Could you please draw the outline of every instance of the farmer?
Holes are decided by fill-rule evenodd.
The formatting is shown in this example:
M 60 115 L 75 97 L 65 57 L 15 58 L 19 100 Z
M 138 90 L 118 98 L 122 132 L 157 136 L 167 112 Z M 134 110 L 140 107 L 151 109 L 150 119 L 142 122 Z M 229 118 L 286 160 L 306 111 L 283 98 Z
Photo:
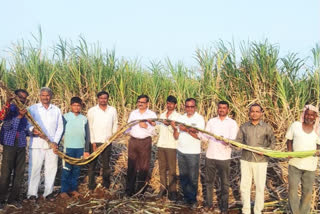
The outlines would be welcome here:
M 126 195 L 130 197 L 140 191 L 143 192 L 145 188 L 145 184 L 147 179 L 150 166 L 151 154 L 152 138 L 150 137 L 154 135 L 154 130 L 155 122 L 149 121 L 142 121 L 137 124 L 131 127 L 129 131 L 130 137 L 128 144 L 128 165 L 127 174 Z M 128 122 L 141 119 L 157 118 L 156 114 L 152 111 L 148 109 L 149 105 L 149 96 L 141 94 L 137 99 L 137 109 L 131 112 L 129 116 Z M 136 178 L 138 183 L 137 192 L 135 186 Z
M 183 193 L 184 199 L 184 203 L 193 208 L 197 208 L 197 199 L 196 199 L 198 187 L 199 167 L 200 156 L 201 148 L 201 144 L 198 135 L 198 131 L 193 128 L 189 128 L 181 124 L 179 127 L 177 152 L 178 156 L 178 163 L 180 176 L 180 182 Z M 193 98 L 188 98 L 185 102 L 185 114 L 180 117 L 179 121 L 187 125 L 201 129 L 204 129 L 205 125 L 205 121 L 203 117 L 196 112 L 196 100 Z
M 111 136 L 117 132 L 118 126 L 118 122 L 117 113 L 116 109 L 108 104 L 109 97 L 109 93 L 105 91 L 101 91 L 97 93 L 98 105 L 93 107 L 88 110 L 88 117 L 90 133 L 91 148 L 91 152 L 95 152 L 98 148 L 108 141 Z M 102 186 L 109 189 L 110 183 L 111 168 L 109 164 L 111 156 L 112 148 L 111 142 L 106 148 L 100 155 L 103 170 L 102 174 L 103 180 Z M 95 178 L 95 168 L 99 158 L 95 158 L 89 165 L 89 173 L 88 171 L 89 182 L 88 184 L 89 190 L 93 191 L 96 187 Z
M 241 178 L 240 189 L 242 204 L 243 204 L 242 213 L 249 214 L 251 209 L 250 204 L 250 194 L 251 190 L 252 180 L 253 178 L 255 185 L 256 189 L 254 211 L 255 214 L 260 214 L 264 207 L 264 192 L 266 180 L 266 175 L 268 162 L 268 158 L 262 154 L 258 154 L 246 150 L 242 150 L 242 154 L 240 162 L 241 164 Z M 263 111 L 262 107 L 258 104 L 252 104 L 249 109 L 249 115 L 250 121 L 245 123 L 241 125 L 237 137 L 237 141 L 244 144 L 255 147 L 273 148 L 275 143 L 275 137 L 271 126 L 266 123 L 262 121 Z
M 63 132 L 63 122 L 61 112 L 59 108 L 51 103 L 51 101 L 53 94 L 50 88 L 44 87 L 40 89 L 40 103 L 35 104 L 30 107 L 29 111 L 44 133 L 54 145 L 50 148 L 50 147 L 39 130 L 32 126 L 29 129 L 33 134 L 30 139 L 29 150 L 28 190 L 27 197 L 34 202 L 38 197 L 38 189 L 40 182 L 40 174 L 43 163 L 44 165 L 44 173 L 45 181 L 44 183 L 45 187 L 43 197 L 48 200 L 53 201 L 55 197 L 53 193 L 54 182 L 57 170 L 58 161 L 58 157 L 55 153 L 57 152 L 59 142 Z
M 300 214 L 309 213 L 311 204 L 313 185 L 315 178 L 315 173 L 317 166 L 318 161 L 318 157 L 310 156 L 303 158 L 290 158 L 288 171 L 289 173 L 289 204 L 292 214 Z M 315 106 L 311 105 L 306 105 L 303 110 L 303 112 L 300 120 L 293 123 L 288 130 L 286 134 L 287 142 L 287 147 L 289 152 L 303 151 L 307 151 L 319 149 L 320 140 L 319 137 L 320 133 L 318 128 L 319 122 L 319 111 Z M 302 189 L 301 194 L 301 198 L 299 198 L 298 193 L 298 189 L 300 182 Z M 319 157 L 319 152 L 316 153 Z
M 206 154 L 206 161 L 205 167 L 206 171 L 205 175 L 206 187 L 206 205 L 209 210 L 213 210 L 213 188 L 216 175 L 220 178 L 221 184 L 221 193 L 219 206 L 222 213 L 227 213 L 228 209 L 229 188 L 230 184 L 229 178 L 230 172 L 230 164 L 231 154 L 232 150 L 229 144 L 223 141 L 216 140 L 215 138 L 207 135 L 203 135 L 209 142 L 208 148 Z M 206 126 L 206 131 L 222 137 L 228 139 L 232 140 L 236 138 L 238 130 L 238 126 L 235 120 L 231 119 L 228 115 L 229 111 L 229 106 L 228 102 L 224 101 L 220 101 L 218 104 L 218 110 L 217 108 L 218 117 L 215 117 L 209 120 Z
M 158 197 L 162 197 L 167 194 L 168 189 L 168 196 L 169 200 L 176 200 L 176 155 L 177 141 L 174 137 L 177 133 L 177 129 L 174 124 L 172 127 L 169 122 L 165 122 L 160 125 L 159 139 L 157 144 L 158 148 L 158 157 L 159 165 L 160 181 L 161 185 L 160 190 Z M 160 115 L 160 119 L 179 120 L 180 114 L 176 112 L 177 101 L 176 97 L 170 95 L 167 97 L 166 104 L 166 108 L 167 110 Z M 168 171 L 168 176 L 166 175 Z
M 64 134 L 64 150 L 67 155 L 74 158 L 79 158 L 82 156 L 86 157 L 89 156 L 89 130 L 88 121 L 86 117 L 81 113 L 82 106 L 83 104 L 81 98 L 77 97 L 71 97 L 70 103 L 71 111 L 63 115 L 65 131 Z M 78 191 L 78 180 L 80 173 L 80 166 L 70 164 L 63 160 L 63 166 L 61 180 L 61 192 L 60 197 L 64 199 L 69 199 L 69 194 L 77 199 L 81 195 Z
M 5 113 L 3 118 L 4 122 L 0 134 L 0 142 L 3 146 L 2 161 L 1 166 L 0 189 L 0 210 L 4 209 L 6 197 L 8 192 L 12 171 L 15 175 L 13 178 L 11 192 L 9 195 L 7 203 L 16 207 L 17 208 L 22 208 L 19 197 L 21 186 L 23 179 L 25 169 L 26 147 L 27 142 L 26 138 L 27 132 L 27 125 L 28 123 L 25 117 L 27 110 L 25 109 L 18 109 L 16 105 L 7 103 L 9 108 L 5 110 Z M 28 92 L 22 89 L 19 89 L 14 92 L 19 98 L 22 103 L 25 104 L 28 94 Z

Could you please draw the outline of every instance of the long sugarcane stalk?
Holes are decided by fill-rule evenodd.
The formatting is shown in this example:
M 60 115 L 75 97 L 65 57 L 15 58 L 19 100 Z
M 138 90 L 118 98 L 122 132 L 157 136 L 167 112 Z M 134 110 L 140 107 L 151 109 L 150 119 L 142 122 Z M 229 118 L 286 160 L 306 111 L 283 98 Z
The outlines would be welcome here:
M 64 153 L 60 151 L 57 151 L 57 155 L 64 160 L 69 163 L 75 165 L 84 165 L 90 162 L 100 155 L 109 144 L 113 141 L 119 137 L 128 129 L 142 121 L 150 121 L 163 123 L 166 122 L 174 122 L 178 125 L 182 125 L 188 128 L 193 128 L 199 132 L 203 133 L 225 142 L 242 149 L 257 153 L 261 155 L 265 155 L 274 158 L 283 158 L 292 157 L 301 158 L 311 156 L 316 154 L 317 150 L 309 151 L 287 152 L 276 151 L 269 149 L 258 147 L 254 147 L 250 146 L 237 142 L 233 140 L 227 139 L 204 130 L 176 121 L 164 119 L 155 119 L 151 118 L 151 119 L 136 120 L 131 122 L 124 125 L 120 130 L 110 137 L 110 139 L 101 146 L 94 152 L 90 154 L 87 158 L 76 158 L 68 156 Z M 43 139 L 45 139 L 51 148 L 54 148 L 55 143 L 51 142 L 45 134 L 41 128 L 33 118 L 28 111 L 25 116 L 34 127 L 39 130 Z M 25 105 L 21 103 L 20 99 L 16 96 L 0 81 L 0 87 L 5 91 L 8 96 L 13 98 L 14 103 L 16 104 L 19 109 L 26 109 Z

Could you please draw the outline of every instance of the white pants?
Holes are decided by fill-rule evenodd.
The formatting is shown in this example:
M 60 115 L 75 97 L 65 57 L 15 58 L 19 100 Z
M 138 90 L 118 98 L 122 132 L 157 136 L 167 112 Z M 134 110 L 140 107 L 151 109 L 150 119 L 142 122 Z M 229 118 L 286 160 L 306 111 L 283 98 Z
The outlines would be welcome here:
M 261 214 L 264 207 L 264 192 L 266 180 L 267 167 L 268 163 L 266 162 L 250 162 L 242 160 L 240 160 L 241 166 L 241 182 L 240 186 L 241 198 L 243 206 L 242 211 L 243 214 L 250 214 L 251 208 L 250 197 L 252 182 L 252 178 L 253 178 L 256 189 L 254 211 L 255 214 Z
M 29 157 L 28 180 L 28 190 L 27 197 L 33 196 L 37 196 L 38 198 L 38 189 L 40 182 L 40 174 L 43 163 L 44 161 L 45 190 L 43 196 L 45 197 L 52 193 L 53 192 L 54 182 L 57 170 L 58 160 L 58 155 L 54 154 L 52 149 L 31 148 L 29 151 Z

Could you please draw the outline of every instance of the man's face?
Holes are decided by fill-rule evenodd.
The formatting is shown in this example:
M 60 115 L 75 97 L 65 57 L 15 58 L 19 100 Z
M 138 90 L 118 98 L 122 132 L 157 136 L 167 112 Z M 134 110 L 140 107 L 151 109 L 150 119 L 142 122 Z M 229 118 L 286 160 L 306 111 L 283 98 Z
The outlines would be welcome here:
M 191 116 L 195 113 L 196 109 L 196 105 L 194 101 L 192 99 L 191 101 L 187 101 L 185 104 L 185 111 L 189 117 L 190 116 Z
M 258 106 L 252 106 L 249 113 L 250 119 L 256 121 L 261 119 L 263 114 L 260 107 Z
M 228 114 L 229 110 L 228 105 L 224 104 L 218 104 L 218 115 L 221 117 L 226 117 Z
M 51 97 L 50 93 L 46 91 L 42 91 L 40 94 L 40 102 L 43 104 L 50 104 L 51 98 Z
M 137 102 L 137 106 L 139 110 L 145 110 L 149 107 L 148 106 L 147 98 L 140 98 Z
M 82 108 L 81 104 L 77 103 L 73 103 L 72 105 L 71 103 L 71 111 L 74 113 L 79 114 L 81 112 L 81 108 Z
M 307 109 L 305 112 L 304 117 L 304 123 L 310 125 L 314 124 L 316 120 L 317 116 L 317 113 L 311 110 Z
M 98 99 L 98 104 L 101 106 L 107 106 L 108 104 L 108 95 L 107 94 L 103 94 L 99 96 Z
M 172 102 L 167 102 L 166 105 L 167 110 L 170 111 L 174 111 L 176 107 L 176 104 Z
M 17 96 L 18 96 L 20 101 L 21 101 L 21 103 L 25 104 L 27 100 L 27 94 L 23 92 L 19 92 Z

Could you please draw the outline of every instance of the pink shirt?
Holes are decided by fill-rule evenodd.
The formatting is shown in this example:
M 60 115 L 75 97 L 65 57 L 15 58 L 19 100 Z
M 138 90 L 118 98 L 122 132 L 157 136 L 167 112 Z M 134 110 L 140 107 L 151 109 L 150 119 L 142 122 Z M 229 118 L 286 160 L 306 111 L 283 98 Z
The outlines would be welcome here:
M 148 123 L 147 122 L 148 126 L 147 128 L 141 128 L 138 124 L 131 127 L 130 132 L 129 132 L 132 137 L 136 138 L 141 139 L 154 135 L 154 133 L 155 127 Z M 138 109 L 135 110 L 130 113 L 130 115 L 128 121 L 129 122 L 136 120 L 143 119 L 156 119 L 157 117 L 157 115 L 152 111 L 148 109 L 142 114 L 140 113 Z
M 232 119 L 228 117 L 227 116 L 224 120 L 220 120 L 218 116 L 209 120 L 206 127 L 206 131 L 207 131 L 216 135 L 224 137 L 224 138 L 233 140 L 236 138 L 238 130 L 238 126 L 235 120 Z M 229 145 L 225 145 L 223 141 L 216 140 L 215 138 L 208 135 L 204 135 L 209 141 L 209 143 L 208 148 L 206 153 L 206 157 L 210 159 L 225 160 L 230 159 L 232 150 L 230 146 Z

